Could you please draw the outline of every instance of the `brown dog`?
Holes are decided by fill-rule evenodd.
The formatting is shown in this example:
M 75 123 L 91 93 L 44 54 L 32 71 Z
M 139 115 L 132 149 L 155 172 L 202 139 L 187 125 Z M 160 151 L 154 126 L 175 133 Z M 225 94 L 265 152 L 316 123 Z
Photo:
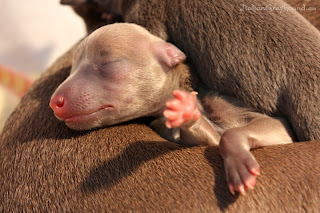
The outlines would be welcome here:
M 56 120 L 48 107 L 50 96 L 58 86 L 69 75 L 72 51 L 62 57 L 37 81 L 9 119 L 0 138 L 0 211 L 12 212 L 27 211 L 60 212 L 71 211 L 75 212 L 96 211 L 163 211 L 246 212 L 319 212 L 320 193 L 319 142 L 301 143 L 253 150 L 253 153 L 260 165 L 264 174 L 259 177 L 255 192 L 236 198 L 227 191 L 221 157 L 217 148 L 196 147 L 183 149 L 177 145 L 165 142 L 146 126 L 141 124 L 131 124 L 102 129 L 88 133 L 73 132 Z
M 88 32 L 89 34 L 99 27 L 116 22 L 122 22 L 123 20 L 121 16 L 117 14 L 112 14 L 104 4 L 100 4 L 103 2 L 100 0 L 96 0 L 96 2 L 92 1 L 82 0 L 61 0 L 61 4 L 70 4 L 78 15 L 80 15 L 85 21 Z M 320 6 L 320 2 L 316 0 L 285 0 L 288 4 L 292 6 L 295 10 L 302 14 L 308 21 L 320 30 L 320 15 L 319 10 Z
M 319 142 L 299 143 L 253 150 L 253 154 L 261 166 L 262 172 L 255 190 L 240 197 L 232 196 L 227 187 L 222 160 L 217 147 L 195 147 L 189 148 L 165 141 L 143 123 L 133 123 L 87 132 L 74 132 L 56 119 L 48 106 L 50 96 L 67 77 L 70 71 L 72 50 L 59 59 L 33 86 L 29 92 L 22 100 L 7 122 L 0 136 L 0 212 L 71 212 L 106 211 L 125 212 L 130 211 L 139 212 L 143 211 L 164 212 L 172 211 L 231 212 L 304 212 L 319 212 L 320 172 Z

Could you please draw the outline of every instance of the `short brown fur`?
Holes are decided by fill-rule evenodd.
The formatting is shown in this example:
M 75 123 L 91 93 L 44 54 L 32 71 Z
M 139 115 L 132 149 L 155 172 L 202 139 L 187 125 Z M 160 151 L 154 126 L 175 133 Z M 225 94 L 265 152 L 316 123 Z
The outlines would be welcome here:
M 246 196 L 233 197 L 228 190 L 224 174 L 223 163 L 217 147 L 195 147 L 189 148 L 165 141 L 144 124 L 135 122 L 88 132 L 76 132 L 69 129 L 55 118 L 48 105 L 51 95 L 56 88 L 69 74 L 72 50 L 59 59 L 34 85 L 8 120 L 0 137 L 0 194 L 0 212 L 64 212 L 113 211 L 117 212 L 140 211 L 162 212 L 166 211 L 215 212 L 303 212 L 319 212 L 320 192 L 319 142 L 300 143 L 254 150 L 253 153 L 260 164 L 263 172 L 254 191 L 248 192 Z
M 76 212 L 99 211 L 148 211 L 161 212 L 165 211 L 236 212 L 319 212 L 320 194 L 319 142 L 300 143 L 254 150 L 253 153 L 262 167 L 263 175 L 258 178 L 258 184 L 255 190 L 246 196 L 234 197 L 229 193 L 225 181 L 222 159 L 217 148 L 198 147 L 186 148 L 164 141 L 142 123 L 135 123 L 102 129 L 87 133 L 77 133 L 65 127 L 63 123 L 58 122 L 47 105 L 53 90 L 69 75 L 72 51 L 62 57 L 37 81 L 9 119 L 0 137 L 0 212 L 17 212 L 21 211 L 36 212 L 59 212 L 72 211 Z
M 320 1 L 316 0 L 285 0 L 288 4 L 292 6 L 300 13 L 312 24 L 319 30 L 320 30 Z

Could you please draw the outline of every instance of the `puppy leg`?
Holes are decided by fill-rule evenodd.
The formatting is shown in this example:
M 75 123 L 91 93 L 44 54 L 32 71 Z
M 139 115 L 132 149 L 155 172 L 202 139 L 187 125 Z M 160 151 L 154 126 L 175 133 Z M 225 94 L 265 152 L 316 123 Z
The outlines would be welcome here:
M 232 194 L 238 191 L 243 194 L 249 188 L 253 188 L 256 182 L 256 178 L 260 173 L 260 169 L 259 165 L 250 151 L 250 149 L 260 147 L 291 143 L 292 139 L 286 126 L 285 121 L 265 116 L 255 119 L 247 125 L 227 130 L 221 137 L 219 146 L 221 155 L 224 159 L 224 163 L 225 167 L 227 180 L 229 188 Z
M 188 145 L 218 145 L 220 138 L 219 134 L 215 130 L 210 121 L 206 117 L 202 115 L 198 107 L 200 105 L 197 100 L 196 96 L 196 92 L 189 93 L 185 91 L 181 90 L 175 90 L 173 93 L 174 99 L 168 101 L 166 104 L 167 109 L 163 113 L 165 118 L 167 118 L 166 126 L 169 128 L 176 127 L 180 127 L 180 143 Z

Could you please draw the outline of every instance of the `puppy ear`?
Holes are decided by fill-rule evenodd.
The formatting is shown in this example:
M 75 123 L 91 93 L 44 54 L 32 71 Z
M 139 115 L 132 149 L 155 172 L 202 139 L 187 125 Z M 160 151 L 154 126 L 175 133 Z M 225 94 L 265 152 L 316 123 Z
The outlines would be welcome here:
M 156 57 L 161 64 L 167 68 L 171 69 L 180 63 L 181 63 L 186 60 L 186 56 L 182 51 L 172 44 L 164 41 L 159 41 L 152 43 L 153 47 L 152 45 L 153 52 Z

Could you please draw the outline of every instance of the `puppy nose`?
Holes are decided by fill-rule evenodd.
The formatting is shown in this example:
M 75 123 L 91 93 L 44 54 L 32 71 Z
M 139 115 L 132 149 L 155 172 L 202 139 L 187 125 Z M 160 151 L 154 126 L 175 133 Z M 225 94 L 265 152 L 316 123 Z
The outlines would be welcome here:
M 64 105 L 65 101 L 63 96 L 56 96 L 54 97 L 53 97 L 50 103 L 50 107 L 55 111 L 55 109 L 60 108 L 62 108 Z
M 57 95 L 52 98 L 49 105 L 54 112 L 57 118 L 62 119 L 64 119 L 68 117 L 69 116 L 68 111 L 68 109 L 66 105 L 66 100 L 63 96 Z

